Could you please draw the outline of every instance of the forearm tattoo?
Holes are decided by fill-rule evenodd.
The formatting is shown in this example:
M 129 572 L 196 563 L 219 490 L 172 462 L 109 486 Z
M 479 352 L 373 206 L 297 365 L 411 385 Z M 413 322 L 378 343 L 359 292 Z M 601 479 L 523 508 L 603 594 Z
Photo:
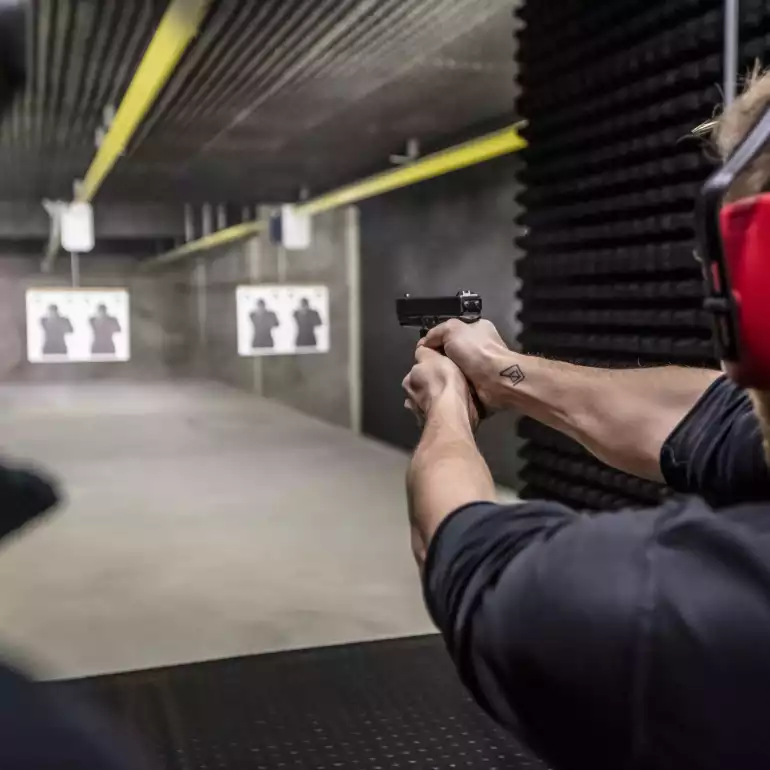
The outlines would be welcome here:
M 519 365 L 513 365 L 500 372 L 500 376 L 503 377 L 508 378 L 514 387 L 521 383 L 525 378 L 525 377 Z

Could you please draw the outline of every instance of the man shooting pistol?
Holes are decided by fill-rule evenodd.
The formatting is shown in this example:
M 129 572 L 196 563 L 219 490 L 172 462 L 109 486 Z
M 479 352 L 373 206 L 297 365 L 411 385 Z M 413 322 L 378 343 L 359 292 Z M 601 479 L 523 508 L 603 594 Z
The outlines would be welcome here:
M 615 370 L 580 366 L 511 351 L 492 324 L 484 320 L 468 325 L 453 319 L 433 327 L 417 345 L 415 365 L 404 381 L 408 406 L 420 419 L 422 434 L 407 479 L 412 545 L 422 573 L 426 603 L 463 680 L 479 704 L 500 723 L 527 740 L 555 770 L 673 770 L 726 770 L 770 767 L 770 704 L 770 325 L 770 74 L 755 70 L 745 90 L 714 122 L 714 142 L 724 161 L 704 185 L 696 202 L 696 249 L 706 282 L 704 308 L 714 319 L 716 354 L 725 372 L 676 366 Z M 514 505 L 497 504 L 493 479 L 474 438 L 478 415 L 469 406 L 470 383 L 490 411 L 514 410 L 566 434 L 608 465 L 640 477 L 664 482 L 678 494 L 656 507 L 590 513 L 553 500 L 530 500 Z

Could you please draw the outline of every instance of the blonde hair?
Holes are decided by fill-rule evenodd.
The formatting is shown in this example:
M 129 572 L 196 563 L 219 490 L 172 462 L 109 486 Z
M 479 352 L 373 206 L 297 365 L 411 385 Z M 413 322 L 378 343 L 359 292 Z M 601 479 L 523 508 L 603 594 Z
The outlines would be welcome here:
M 726 158 L 743 140 L 770 105 L 770 69 L 764 70 L 758 61 L 747 76 L 741 94 L 706 127 L 711 130 L 713 143 L 722 159 Z M 736 181 L 729 191 L 726 197 L 727 202 L 759 194 L 770 189 L 770 149 L 758 157 L 752 165 Z M 770 391 L 749 390 L 749 392 L 761 427 L 765 457 L 770 464 Z
M 721 115 L 703 126 L 710 129 L 713 143 L 723 161 L 741 143 L 765 111 L 770 105 L 770 69 L 764 70 L 758 61 L 746 77 L 743 90 L 729 106 L 724 109 Z M 727 196 L 728 202 L 765 192 L 770 183 L 770 148 L 767 153 L 763 153 L 742 176 L 737 179 Z

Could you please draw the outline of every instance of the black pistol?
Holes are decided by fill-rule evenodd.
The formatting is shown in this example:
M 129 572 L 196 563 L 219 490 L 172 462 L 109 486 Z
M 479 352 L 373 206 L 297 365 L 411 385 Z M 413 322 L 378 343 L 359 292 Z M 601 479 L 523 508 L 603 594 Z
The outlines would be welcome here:
M 481 318 L 482 302 L 480 295 L 469 291 L 461 291 L 454 295 L 427 297 L 412 297 L 408 294 L 396 300 L 396 310 L 400 326 L 419 328 L 423 338 L 431 328 L 451 319 L 458 319 L 467 323 L 472 323 L 477 321 Z
M 399 324 L 404 327 L 420 328 L 420 337 L 425 337 L 429 330 L 440 324 L 452 319 L 457 319 L 467 323 L 474 323 L 482 318 L 482 300 L 480 294 L 462 290 L 455 295 L 428 297 L 412 297 L 408 294 L 396 300 L 396 308 Z M 480 419 L 484 419 L 487 415 L 486 409 L 479 399 L 472 385 L 470 391 Z

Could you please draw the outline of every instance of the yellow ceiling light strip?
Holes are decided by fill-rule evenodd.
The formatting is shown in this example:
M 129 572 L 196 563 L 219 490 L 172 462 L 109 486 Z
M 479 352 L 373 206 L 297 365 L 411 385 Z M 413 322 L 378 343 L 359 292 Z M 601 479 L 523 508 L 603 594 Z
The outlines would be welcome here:
M 91 201 L 119 158 L 124 152 L 137 129 L 174 71 L 180 59 L 199 29 L 211 0 L 172 0 L 157 29 L 118 109 L 114 119 L 76 195 L 79 201 Z
M 296 207 L 298 212 L 314 215 L 380 195 L 521 150 L 527 147 L 527 141 L 518 133 L 524 123 L 518 123 L 495 132 L 477 138 L 456 146 L 427 156 L 408 165 L 381 173 L 320 196 Z M 250 222 L 224 229 L 211 235 L 187 243 L 169 252 L 144 263 L 144 267 L 153 267 L 171 263 L 197 252 L 250 237 L 264 229 L 264 222 Z

